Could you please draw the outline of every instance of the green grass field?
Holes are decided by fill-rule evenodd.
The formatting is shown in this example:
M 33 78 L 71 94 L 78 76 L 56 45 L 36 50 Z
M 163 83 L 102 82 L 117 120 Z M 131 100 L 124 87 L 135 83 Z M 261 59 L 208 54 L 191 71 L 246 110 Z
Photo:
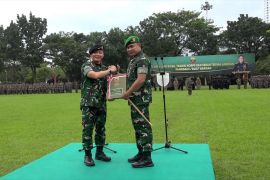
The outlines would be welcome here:
M 245 180 L 250 179 L 270 179 L 270 104 L 270 89 L 243 89 L 239 90 L 233 87 L 229 90 L 212 90 L 210 91 L 206 89 L 194 91 L 192 96 L 188 96 L 186 91 L 172 91 L 166 92 L 167 106 L 167 117 L 169 121 L 168 134 L 172 143 L 209 143 L 216 176 L 216 179 L 241 179 Z M 2 176 L 38 158 L 71 142 L 81 142 L 81 120 L 79 106 L 80 94 L 73 93 L 71 94 L 20 95 L 0 95 L 0 175 Z M 107 131 L 107 143 L 134 143 L 134 133 L 130 119 L 129 108 L 125 100 L 116 100 L 112 102 L 108 102 Z M 153 102 L 150 109 L 151 121 L 153 125 L 154 143 L 165 143 L 162 92 L 153 92 Z

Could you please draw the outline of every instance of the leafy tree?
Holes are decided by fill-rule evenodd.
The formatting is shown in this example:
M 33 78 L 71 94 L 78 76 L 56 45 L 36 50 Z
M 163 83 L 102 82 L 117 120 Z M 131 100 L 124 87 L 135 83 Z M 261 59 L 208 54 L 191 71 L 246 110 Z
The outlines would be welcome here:
M 25 15 L 20 15 L 22 16 L 17 15 L 17 23 L 19 28 L 19 32 L 22 42 L 23 46 L 23 52 L 20 59 L 21 63 L 31 69 L 33 76 L 33 80 L 35 83 L 36 79 L 36 70 L 40 65 L 40 64 L 44 62 L 44 55 L 45 53 L 42 48 L 44 35 L 46 34 L 47 30 L 47 20 L 45 19 L 40 18 L 36 17 L 30 13 L 29 17 L 29 21 Z
M 250 17 L 246 15 L 241 14 L 237 21 L 228 21 L 227 24 L 227 30 L 222 33 L 222 44 L 230 51 L 234 50 L 236 54 L 237 53 L 255 53 L 256 60 L 260 58 L 259 57 L 267 55 L 269 53 L 270 45 L 270 40 L 268 36 L 267 38 L 267 29 L 269 29 L 270 28 L 270 24 L 267 24 L 257 17 Z
M 72 81 L 75 80 L 79 80 L 80 78 L 80 68 L 82 64 L 86 58 L 86 52 L 87 46 L 86 37 L 82 34 L 78 34 L 60 32 L 60 33 L 56 34 L 56 33 L 50 35 L 46 37 L 45 42 L 46 57 L 52 60 L 53 66 L 59 66 L 64 72 L 67 78 Z
M 261 59 L 257 60 L 256 64 L 255 73 L 258 74 L 270 74 L 270 55 L 268 55 L 268 56 L 260 58 Z
M 12 21 L 11 21 L 10 25 L 5 29 L 4 35 L 5 45 L 6 45 L 5 56 L 7 63 L 11 66 L 15 66 L 20 64 L 20 61 L 19 63 L 23 50 L 23 46 L 21 38 L 19 32 L 19 28 L 17 24 Z
M 72 61 L 73 65 L 69 68 L 68 72 L 69 76 L 69 80 L 74 81 L 80 81 L 81 75 L 81 68 L 82 64 L 86 61 L 88 54 L 87 56 L 86 49 L 88 48 L 88 44 L 87 39 L 85 35 L 81 33 L 79 34 L 76 33 L 72 35 L 76 45 L 74 49 L 73 55 L 73 59 Z
M 21 39 L 19 35 L 18 25 L 12 21 L 11 21 L 10 25 L 5 29 L 1 28 L 0 33 L 1 38 L 0 36 L 1 41 L 0 46 L 1 51 L 0 52 L 0 60 L 1 58 L 0 69 L 1 69 L 5 68 L 5 72 L 8 76 L 7 80 L 12 81 L 21 81 L 21 79 L 18 73 L 17 73 L 20 69 L 20 61 L 19 63 L 21 53 L 22 51 L 22 46 Z
M 106 32 L 91 32 L 90 34 L 86 36 L 86 40 L 88 47 L 91 47 L 96 44 L 103 44 L 103 46 L 106 42 Z
M 122 72 L 126 71 L 127 65 L 127 58 L 126 51 L 124 45 L 124 39 L 125 35 L 123 31 L 121 29 L 117 28 L 114 28 L 110 30 L 106 36 L 105 51 L 105 56 L 104 60 L 105 64 L 112 65 L 112 64 L 121 66 L 120 67 Z
M 201 14 L 193 11 L 186 11 L 182 10 L 177 12 L 155 13 L 151 16 L 144 20 L 140 22 L 140 31 L 142 35 L 146 53 L 151 56 L 177 55 L 181 55 L 185 49 L 189 49 L 198 54 L 213 54 L 217 51 L 216 42 L 217 37 L 214 36 L 214 34 L 218 29 L 198 16 Z
M 36 77 L 38 82 L 45 82 L 50 78 L 52 74 L 52 70 L 51 68 L 46 65 L 48 65 L 47 63 L 43 63 L 40 68 L 37 68 L 37 75 Z
M 0 26 L 0 73 L 3 71 L 4 67 L 5 53 L 4 54 L 5 49 L 4 36 L 4 30 L 3 26 Z
M 214 33 L 219 29 L 210 24 L 210 22 L 207 22 L 203 19 L 195 19 L 191 21 L 190 21 L 187 26 L 188 30 L 188 39 L 189 39 L 186 43 L 187 48 L 191 50 L 197 54 L 197 55 L 201 55 L 216 54 L 218 51 L 218 38 Z

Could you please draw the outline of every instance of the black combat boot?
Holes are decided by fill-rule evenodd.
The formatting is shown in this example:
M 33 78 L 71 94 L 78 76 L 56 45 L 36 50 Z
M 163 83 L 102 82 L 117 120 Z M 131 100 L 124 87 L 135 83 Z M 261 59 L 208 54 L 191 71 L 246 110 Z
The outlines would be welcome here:
M 92 155 L 90 150 L 85 150 L 84 164 L 87 166 L 95 166 L 95 163 L 93 159 L 92 160 Z
M 129 163 L 133 163 L 138 161 L 143 157 L 142 152 L 142 148 L 140 148 L 137 144 L 138 152 L 135 156 L 134 156 L 128 159 L 128 161 Z
M 140 160 L 133 163 L 132 162 L 132 167 L 135 168 L 140 168 L 149 167 L 153 167 L 154 165 L 151 158 L 151 152 L 143 152 L 142 158 Z
M 140 152 L 138 152 L 135 156 L 128 159 L 129 164 L 130 163 L 133 163 L 139 161 L 143 156 L 144 155 Z
M 95 159 L 98 160 L 104 161 L 107 162 L 111 161 L 111 158 L 107 156 L 106 155 L 103 151 L 103 146 L 97 146 L 97 149 Z

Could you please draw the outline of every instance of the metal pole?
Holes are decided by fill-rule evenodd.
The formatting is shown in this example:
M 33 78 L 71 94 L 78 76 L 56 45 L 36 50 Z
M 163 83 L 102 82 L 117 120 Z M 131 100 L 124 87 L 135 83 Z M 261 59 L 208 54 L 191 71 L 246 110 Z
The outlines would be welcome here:
M 164 84 L 164 77 L 163 77 L 165 73 L 164 71 L 161 75 L 162 77 L 162 86 L 163 92 L 162 90 L 163 94 L 163 100 L 164 114 L 164 118 L 165 122 L 164 120 L 165 126 L 166 140 L 166 145 L 168 142 L 168 135 L 167 128 L 168 126 L 166 112 L 166 99 L 164 89 L 165 89 Z

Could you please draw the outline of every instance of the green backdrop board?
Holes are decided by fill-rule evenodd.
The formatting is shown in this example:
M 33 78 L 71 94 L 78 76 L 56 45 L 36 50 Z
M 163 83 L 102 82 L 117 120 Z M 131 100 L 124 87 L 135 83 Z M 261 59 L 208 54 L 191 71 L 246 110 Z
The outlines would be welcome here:
M 174 147 L 188 151 L 188 155 L 170 148 L 153 151 L 152 156 L 155 166 L 151 168 L 134 169 L 126 160 L 137 152 L 136 144 L 109 144 L 109 148 L 117 151 L 116 154 L 106 149 L 105 150 L 106 154 L 112 157 L 112 162 L 106 162 L 96 161 L 96 167 L 86 167 L 83 163 L 84 152 L 77 152 L 82 147 L 81 143 L 71 143 L 47 155 L 24 166 L 2 177 L 3 180 L 16 180 L 20 179 L 31 180 L 93 180 L 140 180 L 172 180 L 181 179 L 204 180 L 214 180 L 215 178 L 210 151 L 208 144 L 173 144 Z M 154 148 L 162 147 L 164 144 L 155 144 Z
M 163 69 L 163 63 L 165 71 L 170 73 L 177 74 L 187 75 L 192 74 L 231 74 L 234 66 L 238 61 L 239 54 L 230 54 L 228 55 L 215 55 L 199 56 L 185 57 L 181 56 L 173 57 L 163 57 L 163 61 L 162 62 L 161 57 L 152 57 L 150 58 L 152 65 L 153 73 L 159 72 L 158 65 L 159 63 L 159 67 L 162 71 Z M 253 70 L 255 66 L 255 55 L 250 53 L 244 53 L 246 54 L 241 54 L 244 56 L 245 60 L 248 65 L 250 71 L 254 71 Z

